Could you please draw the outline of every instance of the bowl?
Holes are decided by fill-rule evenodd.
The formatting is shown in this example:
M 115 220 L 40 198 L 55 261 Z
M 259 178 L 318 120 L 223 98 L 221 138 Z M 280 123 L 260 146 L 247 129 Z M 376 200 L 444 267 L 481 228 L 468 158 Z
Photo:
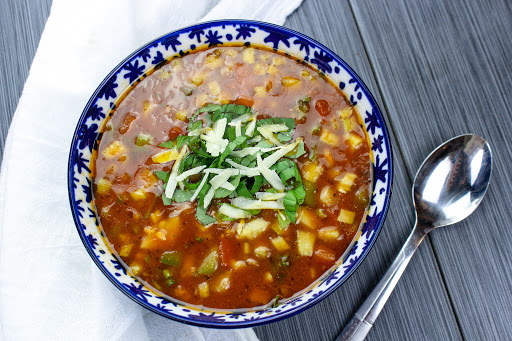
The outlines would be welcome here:
M 384 120 L 376 103 L 368 89 L 356 73 L 339 57 L 326 47 L 305 35 L 283 27 L 261 22 L 241 20 L 228 20 L 203 23 L 181 29 L 158 38 L 136 50 L 111 71 L 98 87 L 88 102 L 77 124 L 70 150 L 68 168 L 68 187 L 70 204 L 77 230 L 86 249 L 97 266 L 116 287 L 134 301 L 151 311 L 170 319 L 198 326 L 218 328 L 235 328 L 255 326 L 287 318 L 308 308 L 324 299 L 344 282 L 356 270 L 372 247 L 382 227 L 389 204 L 392 182 L 392 158 L 390 141 Z M 110 247 L 101 228 L 93 201 L 92 186 L 91 160 L 98 146 L 99 132 L 115 103 L 129 90 L 131 85 L 153 68 L 175 55 L 182 55 L 206 45 L 210 47 L 225 44 L 257 44 L 292 55 L 295 59 L 305 61 L 326 75 L 344 92 L 361 116 L 371 144 L 371 158 L 373 173 L 371 201 L 366 221 L 343 256 L 328 272 L 312 285 L 277 307 L 246 311 L 241 313 L 223 310 L 201 309 L 170 300 L 147 287 L 124 268 Z

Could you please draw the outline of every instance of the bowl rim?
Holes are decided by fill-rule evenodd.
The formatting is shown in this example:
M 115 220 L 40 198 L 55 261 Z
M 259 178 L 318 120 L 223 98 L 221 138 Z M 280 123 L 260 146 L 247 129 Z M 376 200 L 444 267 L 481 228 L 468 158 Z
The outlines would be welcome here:
M 389 130 L 381 110 L 369 89 L 356 72 L 340 57 L 325 45 L 306 35 L 289 28 L 283 26 L 256 20 L 234 19 L 220 19 L 189 25 L 162 35 L 144 44 L 132 52 L 111 70 L 94 91 L 87 102 L 79 118 L 72 138 L 68 160 L 68 197 L 76 229 L 85 248 L 95 264 L 101 271 L 119 290 L 133 301 L 154 313 L 172 320 L 200 327 L 229 329 L 253 327 L 286 319 L 314 306 L 329 296 L 347 280 L 362 263 L 373 247 L 381 231 L 389 209 L 393 186 L 394 163 Z M 283 32 L 288 36 L 294 36 L 302 39 L 330 55 L 338 63 L 355 79 L 379 117 L 384 138 L 388 142 L 384 144 L 388 158 L 388 182 L 386 186 L 387 193 L 382 210 L 374 228 L 374 233 L 368 245 L 347 272 L 318 296 L 279 315 L 258 318 L 253 320 L 235 321 L 224 322 L 196 320 L 155 309 L 152 305 L 139 299 L 119 282 L 102 264 L 93 251 L 88 245 L 85 234 L 80 229 L 80 223 L 74 204 L 73 176 L 75 159 L 74 151 L 79 139 L 81 124 L 87 116 L 89 110 L 96 100 L 100 92 L 111 78 L 115 74 L 129 61 L 145 49 L 166 37 L 182 34 L 193 29 L 209 28 L 220 25 L 245 25 L 268 28 Z M 356 245 L 351 245 L 352 250 Z

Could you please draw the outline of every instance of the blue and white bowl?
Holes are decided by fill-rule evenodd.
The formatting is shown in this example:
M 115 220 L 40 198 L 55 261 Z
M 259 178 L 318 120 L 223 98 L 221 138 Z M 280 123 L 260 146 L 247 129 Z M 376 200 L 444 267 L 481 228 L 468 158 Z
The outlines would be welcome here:
M 151 311 L 174 320 L 199 326 L 221 328 L 234 328 L 254 326 L 279 320 L 293 315 L 310 307 L 324 299 L 344 282 L 361 263 L 372 247 L 382 227 L 389 204 L 392 181 L 392 162 L 391 147 L 384 120 L 376 103 L 365 84 L 344 61 L 323 45 L 302 34 L 283 27 L 261 22 L 238 20 L 227 20 L 197 24 L 160 37 L 135 51 L 117 66 L 101 83 L 88 102 L 78 122 L 70 149 L 68 169 L 68 189 L 71 208 L 77 229 L 85 247 L 98 267 L 117 288 L 133 300 Z M 110 248 L 99 222 L 93 200 L 92 189 L 91 157 L 98 144 L 99 131 L 114 105 L 133 83 L 157 66 L 176 55 L 181 55 L 204 46 L 212 47 L 225 44 L 252 44 L 266 46 L 289 54 L 312 65 L 333 80 L 351 101 L 361 116 L 372 145 L 371 159 L 373 168 L 372 201 L 365 224 L 356 236 L 351 247 L 330 271 L 307 289 L 277 307 L 246 311 L 242 313 L 223 310 L 200 310 L 166 298 L 156 293 L 126 271 Z

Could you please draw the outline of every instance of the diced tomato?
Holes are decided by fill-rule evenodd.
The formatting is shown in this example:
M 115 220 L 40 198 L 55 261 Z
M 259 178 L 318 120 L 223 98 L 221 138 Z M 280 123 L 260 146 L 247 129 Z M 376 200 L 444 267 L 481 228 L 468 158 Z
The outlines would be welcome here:
M 235 251 L 236 247 L 236 243 L 231 239 L 224 237 L 222 238 L 221 239 L 219 249 L 220 253 L 220 257 L 222 266 L 229 266 L 230 263 L 234 256 Z
M 170 130 L 168 135 L 171 140 L 173 140 L 179 136 L 182 135 L 182 129 L 176 126 Z
M 321 100 L 317 100 L 315 104 L 315 108 L 321 116 L 326 116 L 330 114 L 331 110 L 327 101 L 322 99 Z

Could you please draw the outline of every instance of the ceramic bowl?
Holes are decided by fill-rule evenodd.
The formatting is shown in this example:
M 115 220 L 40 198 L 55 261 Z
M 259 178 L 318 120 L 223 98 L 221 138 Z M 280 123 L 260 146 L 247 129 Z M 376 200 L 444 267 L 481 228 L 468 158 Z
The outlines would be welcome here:
M 203 23 L 182 29 L 158 38 L 135 51 L 117 66 L 101 83 L 88 102 L 78 122 L 69 154 L 68 177 L 69 198 L 76 227 L 86 249 L 98 267 L 119 290 L 144 307 L 158 314 L 174 320 L 199 326 L 221 328 L 249 327 L 279 320 L 291 316 L 312 306 L 325 298 L 337 288 L 356 270 L 370 250 L 381 230 L 389 203 L 392 181 L 392 162 L 391 147 L 384 120 L 376 103 L 365 84 L 344 61 L 323 45 L 304 35 L 286 28 L 262 22 L 230 20 Z M 346 94 L 361 116 L 372 145 L 371 159 L 373 170 L 373 178 L 371 202 L 366 221 L 356 236 L 351 247 L 333 268 L 307 289 L 277 307 L 243 312 L 216 311 L 208 309 L 202 310 L 171 301 L 145 286 L 122 266 L 111 249 L 101 229 L 94 205 L 92 191 L 91 158 L 98 145 L 99 131 L 117 100 L 143 75 L 175 55 L 181 55 L 204 46 L 212 47 L 225 44 L 251 44 L 262 45 L 291 55 L 308 63 L 326 75 Z

